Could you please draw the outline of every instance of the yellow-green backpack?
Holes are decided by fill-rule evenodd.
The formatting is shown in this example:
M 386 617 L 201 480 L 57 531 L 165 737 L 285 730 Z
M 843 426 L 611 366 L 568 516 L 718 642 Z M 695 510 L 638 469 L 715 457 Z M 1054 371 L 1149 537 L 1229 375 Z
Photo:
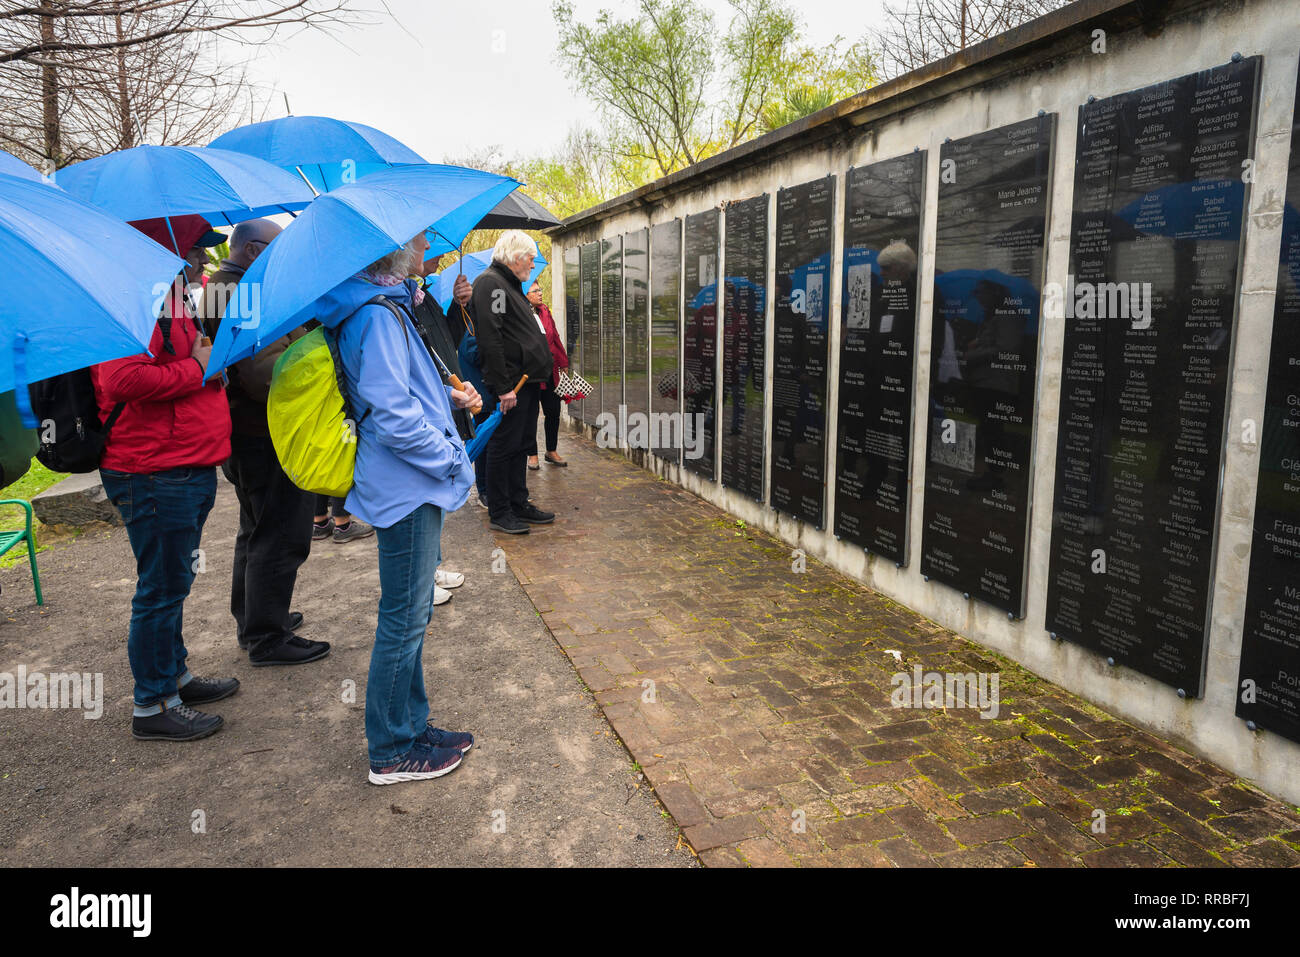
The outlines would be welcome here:
M 275 363 L 268 397 L 267 414 L 270 435 L 281 466 L 294 484 L 305 491 L 340 498 L 345 497 L 352 487 L 356 452 L 357 421 L 353 414 L 334 349 L 323 327 L 318 327 L 289 346 Z

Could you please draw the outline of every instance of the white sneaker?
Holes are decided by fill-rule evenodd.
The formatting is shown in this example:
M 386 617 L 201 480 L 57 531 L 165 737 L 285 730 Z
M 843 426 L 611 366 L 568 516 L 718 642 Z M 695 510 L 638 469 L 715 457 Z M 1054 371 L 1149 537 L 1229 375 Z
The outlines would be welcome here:
M 435 584 L 434 606 L 445 604 L 453 597 L 451 592 Z
M 437 586 L 448 589 L 458 588 L 464 584 L 465 578 L 463 574 L 458 572 L 446 571 L 438 569 L 435 574 L 435 582 Z

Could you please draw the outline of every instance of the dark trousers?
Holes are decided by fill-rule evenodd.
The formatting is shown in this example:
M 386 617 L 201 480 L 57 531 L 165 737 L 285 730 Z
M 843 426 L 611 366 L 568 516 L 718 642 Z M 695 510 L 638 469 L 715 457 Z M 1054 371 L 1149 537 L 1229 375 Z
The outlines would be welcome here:
M 539 398 L 539 407 L 544 418 L 545 439 L 547 453 L 556 451 L 558 444 L 559 421 L 562 401 L 552 388 L 540 389 Z M 530 457 L 539 455 L 536 437 L 536 426 L 537 414 L 534 413 L 532 426 L 529 430 L 530 443 L 527 452 Z
M 333 519 L 340 520 L 349 520 L 351 516 L 344 506 L 344 499 L 334 498 L 324 495 L 315 495 L 315 510 L 312 516 L 319 515 L 326 516 L 327 522 L 331 514 L 331 502 Z
M 490 519 L 497 521 L 523 507 L 527 502 L 526 467 L 529 445 L 535 443 L 539 386 L 529 382 L 517 392 L 518 401 L 516 407 L 504 415 L 489 441 L 485 454 L 488 459 L 487 482 Z M 530 426 L 535 436 L 530 440 L 528 432 Z
M 137 587 L 133 598 L 127 650 L 135 682 L 134 701 L 136 708 L 157 711 L 179 704 L 178 681 L 185 677 L 187 652 L 183 639 L 183 604 L 204 561 L 199 548 L 203 526 L 216 498 L 216 473 L 214 467 L 178 468 L 155 473 L 125 473 L 104 469 L 100 472 L 105 494 L 121 514 L 137 564 Z
M 257 659 L 270 653 L 289 637 L 288 614 L 298 570 L 310 553 L 314 495 L 296 488 L 281 468 L 270 438 L 232 434 L 232 454 L 222 470 L 235 487 L 240 506 L 239 530 L 236 539 L 230 608 L 237 624 L 239 640 L 247 645 L 250 657 Z

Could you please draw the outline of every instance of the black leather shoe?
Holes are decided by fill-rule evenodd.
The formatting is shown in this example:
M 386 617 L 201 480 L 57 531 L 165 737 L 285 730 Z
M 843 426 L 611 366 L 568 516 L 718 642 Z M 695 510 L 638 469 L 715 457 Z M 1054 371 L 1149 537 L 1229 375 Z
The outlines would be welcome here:
M 142 740 L 190 741 L 208 737 L 223 726 L 223 717 L 202 713 L 182 704 L 155 715 L 133 717 L 132 736 Z
M 527 503 L 524 507 L 515 511 L 516 516 L 524 522 L 531 524 L 548 524 L 553 522 L 556 514 L 541 510 L 531 503 Z
M 529 525 L 522 521 L 513 514 L 509 514 L 497 520 L 490 520 L 489 528 L 496 531 L 514 535 L 521 534 L 529 534 Z
M 328 655 L 330 650 L 330 643 L 305 639 L 293 634 L 269 654 L 257 659 L 250 658 L 250 662 L 254 667 L 298 665 L 318 660 Z
M 208 678 L 194 677 L 191 681 L 178 690 L 182 703 L 186 705 L 194 705 L 208 703 L 229 697 L 239 690 L 240 682 L 234 678 Z

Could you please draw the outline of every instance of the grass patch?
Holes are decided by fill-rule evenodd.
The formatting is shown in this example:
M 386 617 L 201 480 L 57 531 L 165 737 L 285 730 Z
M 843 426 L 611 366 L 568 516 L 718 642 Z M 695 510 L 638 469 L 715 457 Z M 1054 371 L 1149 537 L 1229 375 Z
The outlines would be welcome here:
M 65 478 L 65 474 L 50 471 L 33 458 L 30 470 L 19 480 L 0 490 L 0 499 L 11 499 L 16 498 L 29 500 L 36 495 Z M 0 507 L 0 531 L 16 531 L 25 527 L 26 513 L 22 506 L 6 505 Z M 17 546 L 0 559 L 0 569 L 26 560 L 26 546 Z M 39 520 L 33 519 L 38 553 L 46 549 L 41 532 L 43 528 Z

